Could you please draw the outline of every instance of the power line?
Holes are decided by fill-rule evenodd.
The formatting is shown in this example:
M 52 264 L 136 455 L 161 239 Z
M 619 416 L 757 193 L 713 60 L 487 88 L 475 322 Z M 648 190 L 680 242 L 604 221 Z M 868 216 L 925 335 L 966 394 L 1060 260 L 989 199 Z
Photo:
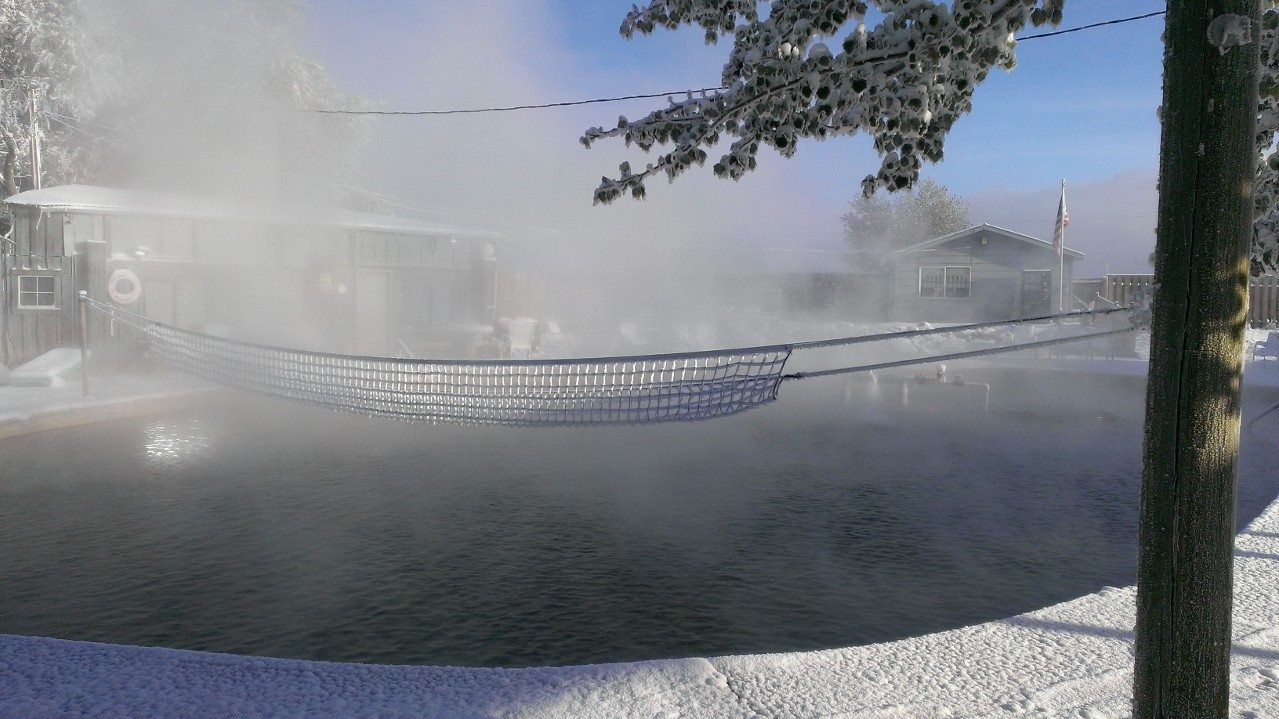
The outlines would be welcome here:
M 68 117 L 63 119 L 64 116 L 59 115 L 50 111 L 44 111 L 45 116 L 69 129 L 80 133 L 92 139 L 125 149 L 134 149 L 129 146 L 108 138 L 102 137 L 90 132 L 82 127 L 68 123 L 66 120 L 71 120 L 77 122 L 81 122 L 75 118 Z
M 106 131 L 114 133 L 119 132 L 119 128 L 98 122 L 75 117 L 51 110 L 46 108 L 43 112 L 48 115 L 54 115 L 64 120 L 70 120 L 82 125 L 99 128 Z
M 628 100 L 658 98 L 689 93 L 704 93 L 727 89 L 720 87 L 621 96 L 580 100 L 493 107 L 441 110 L 401 111 L 371 110 L 356 110 L 299 108 L 289 109 L 292 111 L 325 114 L 367 115 L 410 115 L 429 116 L 502 112 L 532 109 L 541 109 L 615 102 Z
M 1165 15 L 1167 10 L 1161 10 L 1130 17 L 1099 22 L 1066 29 L 1035 34 L 1017 38 L 1020 41 L 1057 36 L 1105 26 L 1116 25 L 1146 19 L 1153 17 Z
M 715 87 L 586 99 L 532 104 L 438 110 L 362 110 L 315 108 L 294 108 L 287 111 L 327 114 L 374 116 L 435 116 L 505 112 L 535 109 L 543 109 L 617 102 L 630 100 L 658 98 L 726 90 L 725 86 Z M 1118 25 L 1163 15 L 1167 12 L 1162 10 L 1139 15 L 1109 20 L 1056 31 L 1034 34 L 1016 38 L 1017 42 L 1052 37 L 1107 26 Z

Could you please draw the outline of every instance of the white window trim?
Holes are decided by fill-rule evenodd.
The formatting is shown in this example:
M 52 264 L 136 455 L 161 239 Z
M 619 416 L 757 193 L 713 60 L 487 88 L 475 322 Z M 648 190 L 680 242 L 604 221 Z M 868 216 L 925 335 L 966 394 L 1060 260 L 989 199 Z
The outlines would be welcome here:
M 972 297 L 971 289 L 972 273 L 972 265 L 919 265 L 917 273 L 917 299 L 928 300 L 969 301 Z M 969 291 L 967 297 L 949 297 L 945 296 L 945 289 L 946 285 L 945 280 L 947 271 L 953 269 L 966 269 L 968 272 L 969 283 L 968 284 Z M 943 277 L 942 288 L 942 296 L 929 297 L 922 295 L 922 274 L 924 269 L 941 269 Z
M 31 311 L 56 311 L 60 309 L 58 286 L 58 279 L 56 275 L 42 274 L 21 274 L 15 276 L 14 289 L 16 296 L 15 309 Z M 27 278 L 41 278 L 47 277 L 53 280 L 53 288 L 51 292 L 46 292 L 38 290 L 23 292 L 22 287 L 22 279 Z M 23 302 L 23 294 L 34 294 L 38 296 L 42 294 L 52 294 L 52 304 L 45 305 L 39 304 L 27 304 Z

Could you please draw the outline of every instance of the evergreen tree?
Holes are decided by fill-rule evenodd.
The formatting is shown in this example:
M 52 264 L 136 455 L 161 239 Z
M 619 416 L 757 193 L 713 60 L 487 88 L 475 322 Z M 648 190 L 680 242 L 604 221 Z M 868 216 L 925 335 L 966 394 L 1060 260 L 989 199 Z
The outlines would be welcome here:
M 844 238 L 849 247 L 849 262 L 856 269 L 870 270 L 878 268 L 884 256 L 897 249 L 963 229 L 969 226 L 967 205 L 959 198 L 951 194 L 946 186 L 930 178 L 922 181 L 916 189 L 895 193 L 891 198 L 884 193 L 859 197 L 850 203 L 850 211 L 841 217 L 844 228 Z
M 928 177 L 912 192 L 902 200 L 906 214 L 922 226 L 923 234 L 922 240 L 940 236 L 969 227 L 969 209 L 963 201 L 950 193 L 948 188 Z

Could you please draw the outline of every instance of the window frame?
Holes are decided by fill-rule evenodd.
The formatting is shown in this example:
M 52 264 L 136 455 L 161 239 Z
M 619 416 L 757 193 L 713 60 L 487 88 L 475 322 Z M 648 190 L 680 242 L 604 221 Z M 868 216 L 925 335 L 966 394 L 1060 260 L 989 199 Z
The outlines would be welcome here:
M 21 274 L 15 276 L 14 290 L 15 294 L 15 308 L 20 310 L 41 311 L 55 311 L 60 309 L 59 294 L 59 276 L 52 274 Z M 35 280 L 35 289 L 24 289 L 24 283 L 29 280 Z M 40 289 L 41 280 L 49 280 L 50 289 Z M 49 304 L 40 304 L 41 296 L 47 296 L 50 300 Z M 34 295 L 35 304 L 27 303 L 26 298 Z
M 925 300 L 971 300 L 972 265 L 919 265 L 917 275 L 917 298 Z M 941 295 L 923 295 L 923 280 L 925 270 L 941 270 Z M 968 293 L 962 296 L 954 296 L 950 294 L 949 274 L 951 270 L 962 270 L 966 272 L 967 281 L 965 285 Z

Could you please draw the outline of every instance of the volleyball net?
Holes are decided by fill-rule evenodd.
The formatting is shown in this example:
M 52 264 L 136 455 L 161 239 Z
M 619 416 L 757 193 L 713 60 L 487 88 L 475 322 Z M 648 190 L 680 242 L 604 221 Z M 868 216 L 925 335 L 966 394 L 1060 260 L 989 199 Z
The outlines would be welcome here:
M 569 425 L 645 423 L 704 420 L 739 413 L 775 400 L 782 381 L 863 371 L 1020 350 L 1118 334 L 1133 329 L 1125 327 L 983 349 L 784 375 L 785 365 L 794 350 L 838 346 L 1080 316 L 1096 316 L 1124 310 L 1117 308 L 990 323 L 982 323 L 746 348 L 622 357 L 563 359 L 441 360 L 357 356 L 283 348 L 237 341 L 174 327 L 81 295 L 84 306 L 135 332 L 149 355 L 177 369 L 217 383 L 257 393 L 349 412 L 417 422 L 507 425 Z
M 738 413 L 775 399 L 790 348 L 783 346 L 628 357 L 549 360 L 428 360 L 354 356 L 271 347 L 202 334 L 160 323 L 106 304 L 86 299 L 87 306 L 138 332 L 148 354 L 172 366 L 210 381 L 254 392 L 356 413 L 413 421 L 474 424 L 551 425 L 642 423 L 706 419 Z

